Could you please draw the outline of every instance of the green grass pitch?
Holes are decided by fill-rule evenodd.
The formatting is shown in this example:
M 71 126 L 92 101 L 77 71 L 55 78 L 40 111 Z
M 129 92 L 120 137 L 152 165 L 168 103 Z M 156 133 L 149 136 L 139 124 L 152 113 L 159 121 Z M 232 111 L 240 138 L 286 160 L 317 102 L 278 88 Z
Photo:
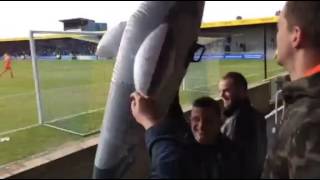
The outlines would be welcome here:
M 74 131 L 83 134 L 99 129 L 102 119 L 110 81 L 113 69 L 114 61 L 40 61 L 39 66 L 40 80 L 44 114 L 44 121 L 50 125 Z M 0 138 L 10 137 L 10 141 L 4 142 L 0 142 L 0 165 L 51 149 L 69 141 L 80 139 L 82 137 L 44 126 L 37 126 L 11 133 L 10 131 L 31 126 L 38 124 L 34 88 L 34 83 L 32 71 L 32 66 L 30 61 L 15 61 L 13 65 L 15 73 L 15 78 L 11 79 L 9 74 L 3 75 L 0 79 Z M 228 61 L 214 61 L 191 64 L 184 82 L 184 86 L 180 92 L 181 104 L 185 107 L 189 105 L 195 98 L 206 95 L 214 96 L 217 92 L 217 83 L 220 77 L 225 73 L 231 71 L 237 71 L 243 73 L 251 84 L 259 82 L 264 79 L 264 66 L 262 61 L 249 60 L 249 61 L 230 60 Z M 273 61 L 268 61 L 268 77 L 273 76 L 284 71 Z M 6 134 L 1 134 L 5 132 L 9 132 Z

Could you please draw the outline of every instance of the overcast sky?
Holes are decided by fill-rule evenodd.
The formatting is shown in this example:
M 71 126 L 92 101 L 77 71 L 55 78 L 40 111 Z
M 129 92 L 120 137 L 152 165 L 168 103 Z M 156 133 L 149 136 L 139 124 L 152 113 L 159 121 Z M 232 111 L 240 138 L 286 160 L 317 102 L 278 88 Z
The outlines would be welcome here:
M 0 1 L 0 38 L 13 37 L 27 37 L 30 30 L 49 30 L 62 31 L 63 27 L 59 20 L 64 19 L 81 17 L 95 20 L 97 22 L 105 22 L 108 24 L 109 28 L 117 24 L 118 22 L 127 20 L 132 13 L 137 9 L 141 2 L 142 1 L 79 1 L 81 2 L 69 1 L 46 1 L 42 2 L 24 1 L 20 2 L 14 1 Z M 234 20 L 239 15 L 245 18 L 249 18 L 273 16 L 277 10 L 281 10 L 285 2 L 286 1 L 215 1 L 206 2 L 203 18 L 203 22 L 227 20 Z

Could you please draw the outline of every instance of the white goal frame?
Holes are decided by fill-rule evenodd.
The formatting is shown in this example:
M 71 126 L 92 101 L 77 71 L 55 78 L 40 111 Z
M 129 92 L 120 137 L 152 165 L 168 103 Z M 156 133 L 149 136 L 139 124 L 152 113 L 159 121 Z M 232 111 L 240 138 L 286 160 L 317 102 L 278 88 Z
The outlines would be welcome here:
M 62 131 L 82 136 L 86 136 L 97 132 L 99 130 L 92 132 L 91 132 L 84 134 L 79 133 L 69 130 L 62 128 L 57 127 L 47 124 L 45 124 L 44 119 L 43 103 L 42 99 L 41 86 L 39 76 L 39 69 L 37 61 L 38 61 L 36 53 L 35 39 L 35 35 L 38 34 L 50 34 L 79 35 L 93 35 L 91 36 L 98 35 L 104 35 L 105 31 L 80 31 L 82 32 L 74 31 L 37 31 L 31 30 L 29 35 L 29 39 L 31 56 L 33 73 L 34 82 L 37 108 L 38 125 L 44 125 L 53 128 L 58 129 Z

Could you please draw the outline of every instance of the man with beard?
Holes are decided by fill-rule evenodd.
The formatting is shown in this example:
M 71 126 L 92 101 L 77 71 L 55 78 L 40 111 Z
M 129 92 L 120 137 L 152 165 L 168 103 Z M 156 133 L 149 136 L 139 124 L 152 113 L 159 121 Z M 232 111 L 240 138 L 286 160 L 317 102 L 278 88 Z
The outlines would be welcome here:
M 264 163 L 267 147 L 266 126 L 266 122 L 263 115 L 251 106 L 248 94 L 248 84 L 245 78 L 240 73 L 234 72 L 228 72 L 219 83 L 219 89 L 220 95 L 223 101 L 224 108 L 225 122 L 221 129 L 222 132 L 233 141 L 240 151 L 241 161 L 242 167 L 241 165 L 242 178 L 259 178 L 261 175 Z

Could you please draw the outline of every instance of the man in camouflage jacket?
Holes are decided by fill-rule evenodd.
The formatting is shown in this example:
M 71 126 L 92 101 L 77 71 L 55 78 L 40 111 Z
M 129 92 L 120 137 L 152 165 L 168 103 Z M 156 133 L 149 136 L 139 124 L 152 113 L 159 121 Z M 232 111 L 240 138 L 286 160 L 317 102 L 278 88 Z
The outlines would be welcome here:
M 278 62 L 289 72 L 292 81 L 284 86 L 283 91 L 283 95 L 285 103 L 285 114 L 280 126 L 275 142 L 275 145 L 268 154 L 265 163 L 263 178 L 320 178 L 320 25 L 319 21 L 320 13 L 320 2 L 304 1 L 287 2 L 279 18 L 277 39 L 279 58 Z

